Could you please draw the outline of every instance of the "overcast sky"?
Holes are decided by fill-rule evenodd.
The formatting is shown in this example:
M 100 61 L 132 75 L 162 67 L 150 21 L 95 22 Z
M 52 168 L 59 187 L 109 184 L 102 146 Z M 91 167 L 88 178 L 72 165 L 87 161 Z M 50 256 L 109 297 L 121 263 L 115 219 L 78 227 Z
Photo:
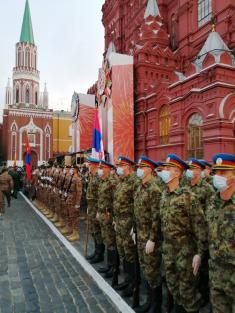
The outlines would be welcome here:
M 39 61 L 38 68 L 40 72 L 41 82 L 41 89 L 44 89 L 44 82 L 47 82 L 50 102 L 50 107 L 54 109 L 66 109 L 70 107 L 71 98 L 73 91 L 86 93 L 88 88 L 97 80 L 98 70 L 102 63 L 102 57 L 104 45 L 104 29 L 101 21 L 102 15 L 101 10 L 104 0 L 29 0 L 33 27 L 35 44 L 37 45 Z M 4 103 L 5 88 L 8 77 L 12 78 L 12 70 L 15 64 L 15 44 L 19 41 L 23 17 L 25 0 L 0 0 L 0 39 L 1 43 L 0 50 L 0 115 L 2 115 L 2 110 Z

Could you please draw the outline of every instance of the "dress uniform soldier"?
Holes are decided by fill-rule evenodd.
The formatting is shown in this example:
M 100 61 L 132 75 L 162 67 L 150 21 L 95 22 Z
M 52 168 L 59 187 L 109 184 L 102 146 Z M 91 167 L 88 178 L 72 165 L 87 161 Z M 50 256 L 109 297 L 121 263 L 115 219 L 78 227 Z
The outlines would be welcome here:
M 100 161 L 94 158 L 88 158 L 89 174 L 89 178 L 86 196 L 88 206 L 87 211 L 88 215 L 89 231 L 93 238 L 95 250 L 93 254 L 86 258 L 93 264 L 101 262 L 104 260 L 104 249 L 105 249 L 102 238 L 100 224 L 96 217 L 98 210 L 98 190 L 100 178 L 98 176 L 97 171 Z
M 186 176 L 189 182 L 188 186 L 195 195 L 200 203 L 201 207 L 204 211 L 205 219 L 206 221 L 206 213 L 207 209 L 213 200 L 214 190 L 212 186 L 206 181 L 205 176 L 205 161 L 201 161 L 190 157 L 189 162 L 189 168 L 186 172 Z M 202 262 L 200 274 L 200 289 L 203 299 L 203 306 L 209 302 L 209 272 L 208 265 L 209 253 L 208 248 L 203 258 Z
M 68 205 L 67 203 L 68 193 L 71 186 L 72 180 L 72 178 L 70 174 L 70 170 L 71 166 L 66 166 L 65 171 L 65 180 L 63 186 L 61 197 L 60 216 L 63 222 L 60 231 L 63 235 L 71 235 L 72 231 L 72 230 L 68 228 L 68 218 L 69 220 L 68 211 Z
M 57 184 L 56 193 L 56 207 L 55 212 L 57 216 L 57 220 L 54 223 L 56 227 L 61 228 L 65 226 L 65 223 L 61 216 L 62 200 L 62 198 L 63 190 L 67 174 L 67 169 L 65 168 L 61 165 L 60 168 L 60 174 L 59 179 Z
M 73 233 L 71 235 L 67 237 L 69 241 L 74 242 L 72 241 L 76 241 L 80 239 L 79 232 L 79 225 L 80 205 L 82 193 L 82 184 L 81 179 L 78 172 L 78 168 L 77 166 L 73 166 L 70 170 L 71 180 L 70 179 L 70 184 L 67 191 L 68 195 L 67 202 L 66 200 L 67 208 L 67 215 L 68 213 L 67 221 L 67 225 L 68 229 Z
M 207 210 L 207 216 L 209 228 L 209 237 L 210 257 L 209 266 L 210 272 L 211 300 L 214 313 L 235 313 L 235 229 L 235 155 L 223 154 L 218 154 L 213 157 L 215 175 L 213 177 L 213 184 L 217 191 L 214 204 Z
M 188 165 L 182 160 L 174 154 L 169 154 L 165 164 L 165 168 L 162 172 L 162 179 L 167 184 L 167 188 L 163 191 L 160 204 L 161 223 L 161 227 L 163 238 L 163 258 L 166 275 L 166 279 L 168 287 L 173 296 L 176 303 L 175 313 L 193 312 L 198 313 L 201 303 L 201 296 L 197 284 L 200 265 L 203 257 L 207 248 L 207 229 L 203 209 L 196 196 L 185 187 L 180 187 L 180 180 L 184 171 L 188 169 Z
M 119 178 L 117 182 L 113 197 L 113 202 L 115 221 L 116 237 L 117 247 L 120 259 L 123 263 L 123 268 L 126 275 L 124 283 L 119 285 L 116 289 L 119 290 L 124 289 L 122 296 L 132 296 L 133 292 L 134 275 L 132 275 L 133 269 L 138 266 L 134 263 L 138 263 L 137 249 L 132 239 L 129 235 L 133 225 L 134 217 L 134 193 L 136 186 L 137 178 L 134 172 L 135 163 L 131 160 L 125 157 L 120 156 L 116 165 L 117 167 L 117 174 Z M 132 302 L 137 302 L 134 298 Z
M 153 174 L 157 166 L 156 162 L 144 156 L 142 156 L 139 160 L 138 164 L 137 175 L 141 181 L 134 195 L 134 211 L 137 240 L 138 253 L 140 265 L 149 289 L 150 289 L 150 298 L 147 299 L 147 303 L 135 311 L 138 312 L 148 312 L 155 313 L 161 312 L 162 298 L 162 288 L 161 265 L 162 261 L 161 250 L 161 244 L 160 211 L 159 205 L 161 194 L 161 190 L 157 184 L 156 179 Z
M 98 174 L 101 179 L 99 184 L 98 193 L 98 209 L 97 218 L 100 224 L 101 229 L 101 233 L 103 241 L 107 249 L 107 267 L 98 269 L 99 273 L 104 273 L 107 278 L 113 275 L 112 286 L 117 285 L 117 268 L 115 268 L 117 255 L 116 244 L 116 235 L 113 224 L 113 193 L 115 185 L 116 180 L 110 176 L 110 170 L 115 167 L 110 163 L 105 161 L 101 161 L 98 170 Z
M 53 223 L 58 222 L 59 218 L 58 214 L 56 213 L 58 212 L 57 209 L 58 198 L 59 194 L 58 185 L 61 178 L 61 169 L 59 165 L 57 165 L 53 179 L 52 186 L 52 190 L 53 194 L 52 198 L 53 202 L 53 210 L 54 214 L 51 220 Z
M 212 169 L 212 165 L 208 162 L 204 160 L 199 160 L 204 164 L 205 168 L 204 171 L 202 173 L 202 178 L 204 178 L 209 184 L 213 186 L 213 180 L 211 174 Z

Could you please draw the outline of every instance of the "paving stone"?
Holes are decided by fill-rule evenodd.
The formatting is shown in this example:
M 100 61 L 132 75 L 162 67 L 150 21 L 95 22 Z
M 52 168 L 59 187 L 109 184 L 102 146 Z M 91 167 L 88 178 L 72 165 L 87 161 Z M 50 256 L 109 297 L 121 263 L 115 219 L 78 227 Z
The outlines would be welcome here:
M 82 268 L 50 230 L 47 226 L 35 213 L 23 199 L 19 196 L 19 200 L 12 200 L 12 207 L 7 209 L 6 213 L 0 222 L 0 313 L 74 313 L 102 313 L 109 312 L 112 307 L 112 313 L 118 312 L 107 299 L 91 278 Z

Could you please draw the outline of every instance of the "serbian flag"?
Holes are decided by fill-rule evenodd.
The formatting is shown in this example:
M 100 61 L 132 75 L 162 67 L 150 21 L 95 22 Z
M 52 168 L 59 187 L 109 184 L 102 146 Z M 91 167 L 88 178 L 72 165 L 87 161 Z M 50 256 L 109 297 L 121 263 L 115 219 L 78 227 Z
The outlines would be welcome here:
M 26 134 L 26 149 L 27 149 L 25 162 L 26 164 L 26 172 L 27 178 L 28 180 L 32 180 L 32 160 L 31 151 L 28 138 L 28 134 Z
M 92 157 L 100 160 L 104 160 L 104 153 L 102 136 L 99 119 L 98 112 L 98 107 L 95 111 L 94 125 L 93 130 L 93 136 L 92 153 Z

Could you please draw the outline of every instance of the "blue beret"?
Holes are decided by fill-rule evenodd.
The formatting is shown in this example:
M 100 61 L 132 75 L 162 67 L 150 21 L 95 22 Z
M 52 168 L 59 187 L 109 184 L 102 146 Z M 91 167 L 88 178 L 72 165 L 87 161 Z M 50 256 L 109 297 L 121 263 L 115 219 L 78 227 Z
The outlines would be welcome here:
M 168 154 L 166 161 L 164 164 L 165 165 L 174 166 L 179 168 L 183 170 L 187 170 L 189 168 L 188 164 L 177 156 L 178 155 L 172 154 Z
M 219 153 L 221 154 L 216 154 L 213 158 L 213 163 L 215 164 L 213 168 L 213 169 L 217 170 L 216 169 L 228 170 L 233 169 L 231 170 L 235 169 L 235 155 L 229 154 Z
M 199 160 L 194 158 L 190 158 L 189 161 L 189 167 L 192 168 L 196 168 L 205 169 L 205 164 Z
M 204 167 L 210 167 L 211 169 L 212 165 L 210 163 L 204 160 L 198 160 L 206 166 Z
M 156 162 L 152 160 L 147 157 L 143 156 L 142 155 L 139 159 L 138 164 L 138 166 L 145 167 L 151 167 L 153 169 L 157 167 L 158 166 Z
M 115 168 L 116 167 L 112 164 L 106 161 L 102 160 L 99 161 L 100 165 L 106 166 L 111 168 Z
M 132 166 L 135 165 L 135 162 L 126 157 L 122 156 L 119 156 L 117 164 L 122 165 L 127 165 L 125 164 L 130 165 Z

